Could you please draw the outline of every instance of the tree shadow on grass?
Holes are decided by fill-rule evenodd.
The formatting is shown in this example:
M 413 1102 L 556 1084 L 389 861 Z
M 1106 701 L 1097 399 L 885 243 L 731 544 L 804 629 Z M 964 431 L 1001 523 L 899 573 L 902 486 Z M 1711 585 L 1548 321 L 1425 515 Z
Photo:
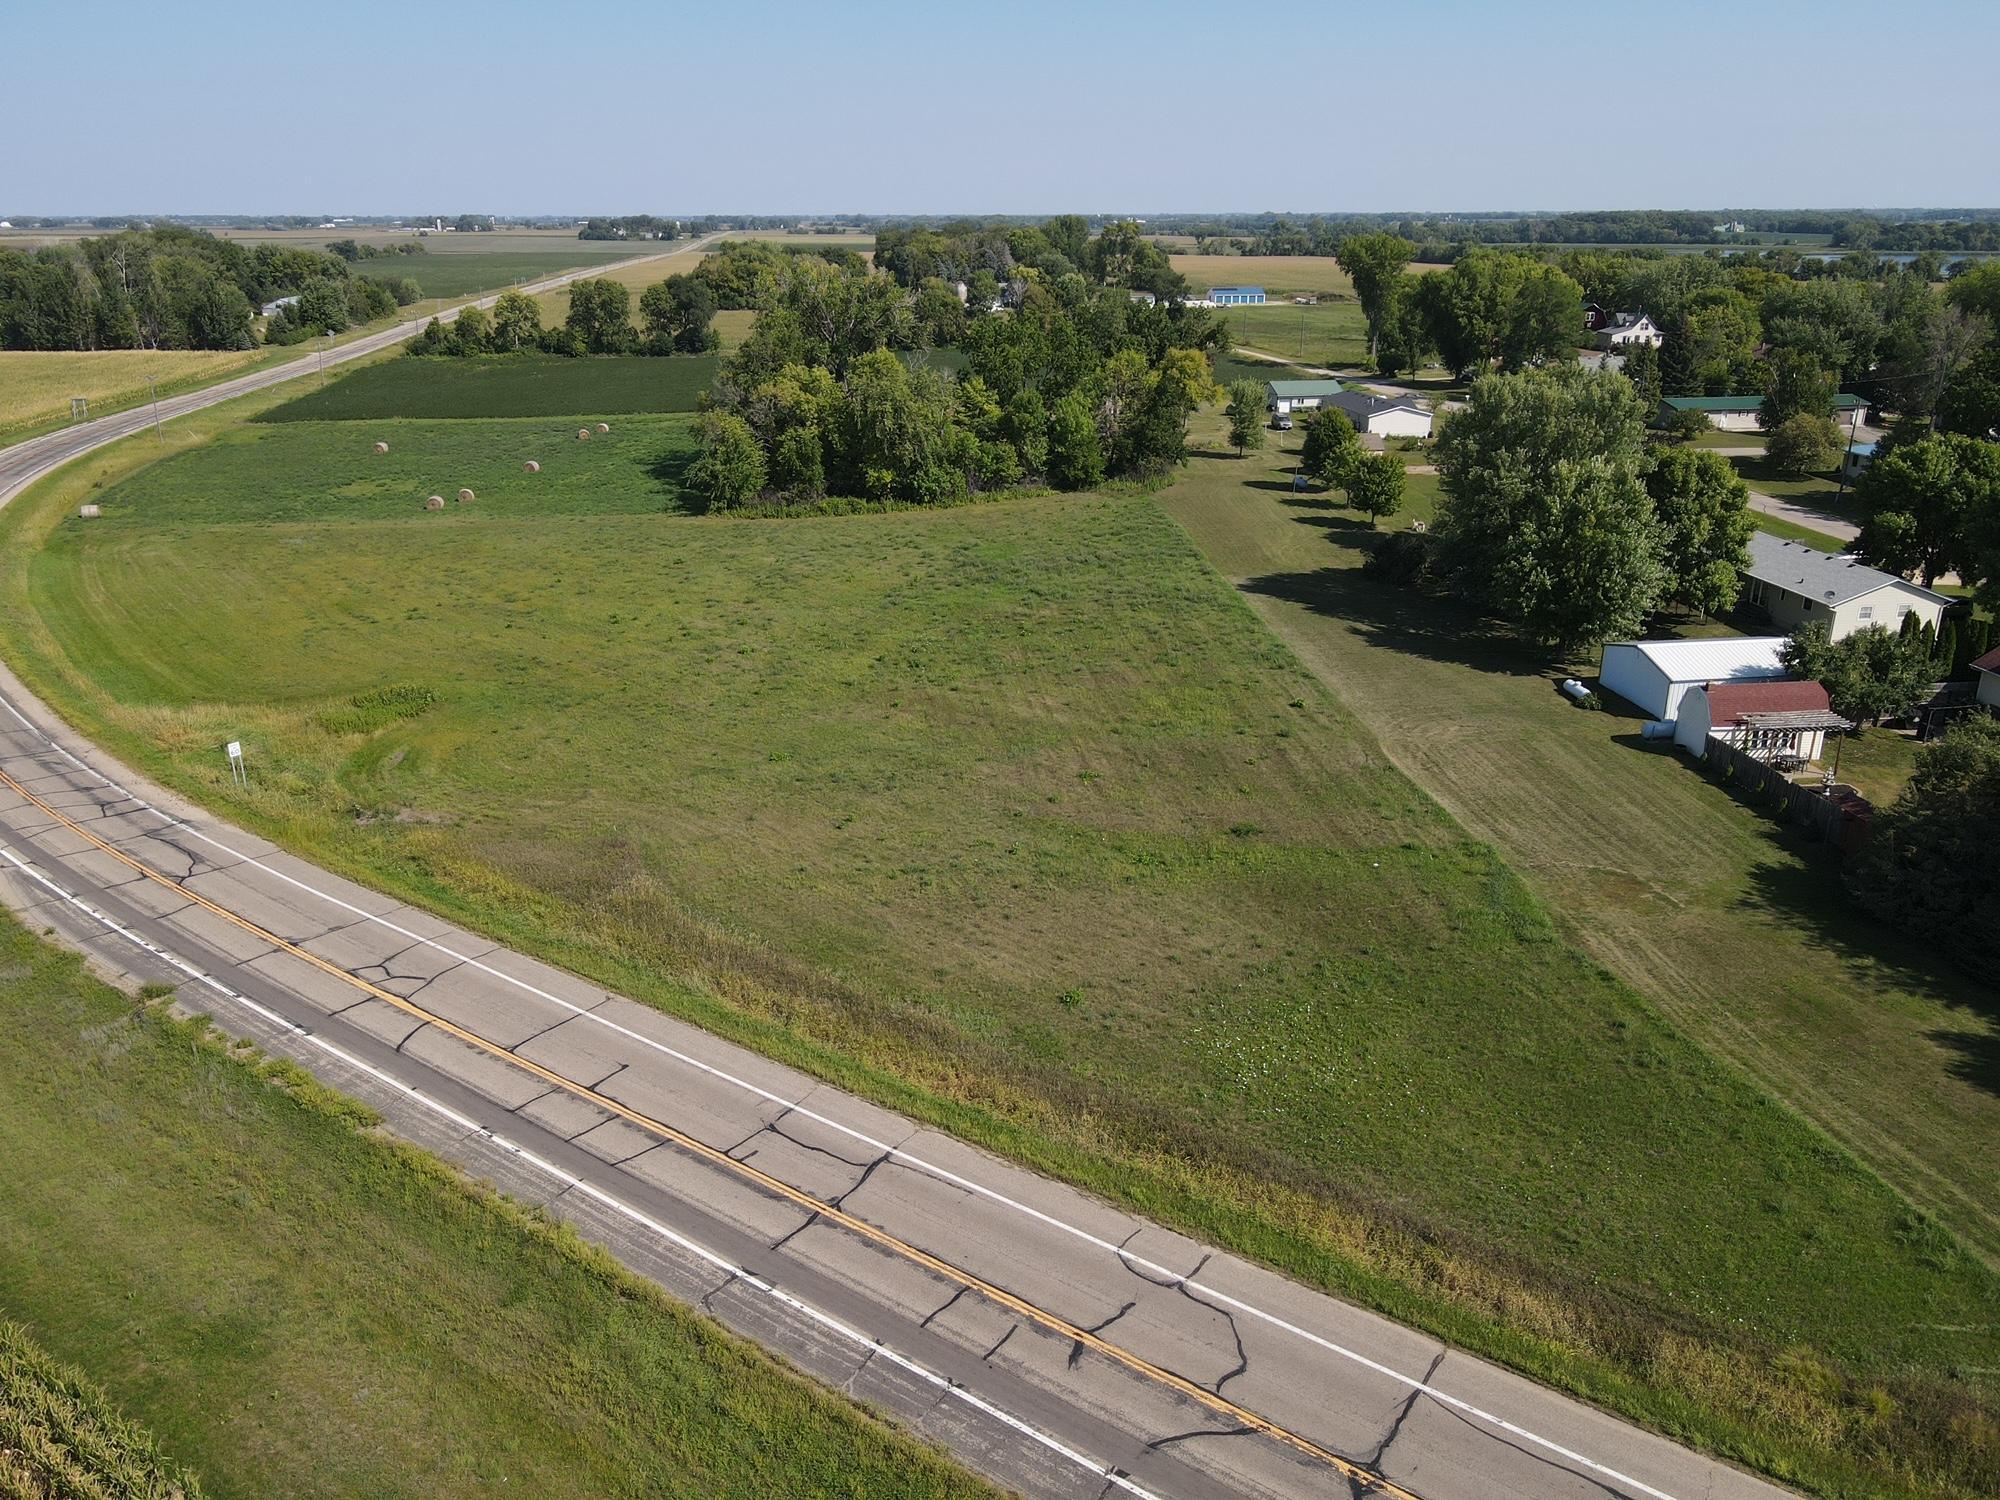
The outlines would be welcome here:
M 1864 987 L 1893 987 L 1986 1021 L 1992 1029 L 1930 1032 L 1931 1039 L 1962 1054 L 1952 1073 L 2000 1095 L 2000 992 L 1962 969 L 1932 945 L 1904 934 L 1871 916 L 1854 901 L 1841 882 L 1839 852 L 1772 816 L 1772 807 L 1729 788 L 1729 794 L 1762 817 L 1762 833 L 1782 858 L 1755 866 L 1738 906 L 1765 911 L 1807 934 L 1820 946 L 1837 956 Z
M 685 477 L 696 456 L 694 450 L 681 446 L 663 449 L 646 467 L 647 475 L 662 487 L 666 498 L 665 510 L 669 513 L 691 515 L 706 514 L 707 506 L 685 492 Z
M 1273 573 L 1250 579 L 1240 585 L 1245 592 L 1284 600 L 1349 624 L 1364 642 L 1383 649 L 1507 676 L 1544 678 L 1553 682 L 1571 674 L 1567 667 L 1521 639 L 1502 624 L 1432 594 L 1375 582 L 1355 567 L 1332 566 L 1307 572 Z M 1298 522 L 1366 534 L 1371 532 L 1364 518 L 1300 515 Z

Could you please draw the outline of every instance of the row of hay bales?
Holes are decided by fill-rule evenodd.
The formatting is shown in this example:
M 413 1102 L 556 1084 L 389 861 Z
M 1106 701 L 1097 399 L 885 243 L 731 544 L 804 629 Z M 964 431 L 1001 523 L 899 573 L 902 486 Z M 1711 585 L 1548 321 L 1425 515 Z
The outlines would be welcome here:
M 425 499 L 424 508 L 428 511 L 442 511 L 447 503 L 442 496 L 434 494 Z M 457 500 L 461 505 L 476 500 L 475 492 L 469 488 L 460 488 L 457 493 Z M 386 455 L 390 450 L 389 443 L 379 440 L 373 443 L 373 451 L 379 455 Z M 540 473 L 540 462 L 531 459 L 523 463 L 524 472 L 531 473 Z M 577 440 L 586 441 L 592 437 L 592 429 L 586 426 L 577 430 Z M 595 431 L 600 434 L 608 434 L 611 430 L 609 423 L 600 422 L 595 425 Z M 86 516 L 94 515 L 97 507 L 87 505 L 83 510 Z

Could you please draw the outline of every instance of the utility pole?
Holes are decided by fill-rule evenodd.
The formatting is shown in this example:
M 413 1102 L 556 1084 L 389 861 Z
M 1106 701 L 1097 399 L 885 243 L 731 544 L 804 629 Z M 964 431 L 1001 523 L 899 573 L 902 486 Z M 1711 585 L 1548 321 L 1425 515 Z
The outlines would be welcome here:
M 149 374 L 148 379 L 154 418 L 156 437 L 162 444 L 164 440 L 158 402 L 156 377 Z

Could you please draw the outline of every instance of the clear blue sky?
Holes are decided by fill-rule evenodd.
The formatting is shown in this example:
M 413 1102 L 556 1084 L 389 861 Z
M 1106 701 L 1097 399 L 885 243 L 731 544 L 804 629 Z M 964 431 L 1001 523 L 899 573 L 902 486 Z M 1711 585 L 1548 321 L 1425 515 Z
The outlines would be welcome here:
M 1300 6 L 1028 0 L 999 4 L 638 0 L 259 3 L 38 5 L 9 0 L 0 212 L 983 212 L 1993 205 L 2000 202 L 2000 6 L 1986 0 L 1889 6 L 1845 0 L 1674 0 L 1654 4 L 1335 0 Z

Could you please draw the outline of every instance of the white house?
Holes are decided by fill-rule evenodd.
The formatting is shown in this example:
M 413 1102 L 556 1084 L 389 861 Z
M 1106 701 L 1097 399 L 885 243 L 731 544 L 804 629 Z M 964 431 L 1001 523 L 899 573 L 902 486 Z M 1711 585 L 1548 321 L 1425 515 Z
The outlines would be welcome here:
M 1784 679 L 1788 675 L 1778 656 L 1785 637 L 1731 637 L 1714 639 L 1609 643 L 1604 646 L 1599 676 L 1600 686 L 1617 694 L 1656 720 L 1674 721 L 1687 691 L 1714 683 Z
M 1756 715 L 1785 715 L 1808 721 L 1812 714 L 1831 715 L 1827 690 L 1815 681 L 1780 680 L 1759 682 L 1716 683 L 1693 688 L 1684 695 L 1675 724 L 1674 743 L 1696 759 L 1706 758 L 1708 742 L 1712 739 L 1746 748 L 1763 759 L 1773 755 L 1807 762 L 1822 758 L 1826 726 L 1809 724 L 1765 727 L 1754 724 Z
M 1413 398 L 1385 398 L 1362 392 L 1344 390 L 1323 400 L 1322 405 L 1338 408 L 1345 413 L 1358 433 L 1389 437 L 1430 438 L 1433 426 L 1432 413 L 1422 402 Z
M 1687 411 L 1699 411 L 1705 415 L 1714 429 L 1726 431 L 1757 431 L 1763 396 L 1722 395 L 1718 396 L 1671 396 L 1662 398 L 1655 420 L 1657 426 L 1667 426 L 1676 413 Z M 1867 403 L 1860 397 L 1846 393 L 1836 393 L 1833 404 L 1835 419 L 1845 425 L 1852 424 L 1865 410 Z
M 1764 611 L 1775 624 L 1789 632 L 1815 622 L 1825 623 L 1834 641 L 1875 624 L 1899 631 L 1906 615 L 1938 628 L 1950 599 L 1892 574 L 1870 567 L 1851 554 L 1832 553 L 1756 531 L 1749 541 L 1750 566 L 1745 572 L 1745 602 Z
M 2000 646 L 1971 662 L 1978 672 L 1977 695 L 1978 702 L 2000 712 Z
M 282 309 L 288 306 L 296 305 L 300 299 L 298 295 L 294 294 L 280 297 L 262 306 L 260 310 L 260 316 L 267 318 L 274 316 Z
M 1647 315 L 1620 312 L 1614 315 L 1610 321 L 1594 332 L 1594 339 L 1600 348 L 1610 350 L 1643 344 L 1657 348 L 1664 343 L 1664 333 Z
M 1332 379 L 1314 380 L 1273 380 L 1267 382 L 1267 408 L 1274 414 L 1283 415 L 1293 411 L 1316 408 L 1345 391 L 1340 381 Z

